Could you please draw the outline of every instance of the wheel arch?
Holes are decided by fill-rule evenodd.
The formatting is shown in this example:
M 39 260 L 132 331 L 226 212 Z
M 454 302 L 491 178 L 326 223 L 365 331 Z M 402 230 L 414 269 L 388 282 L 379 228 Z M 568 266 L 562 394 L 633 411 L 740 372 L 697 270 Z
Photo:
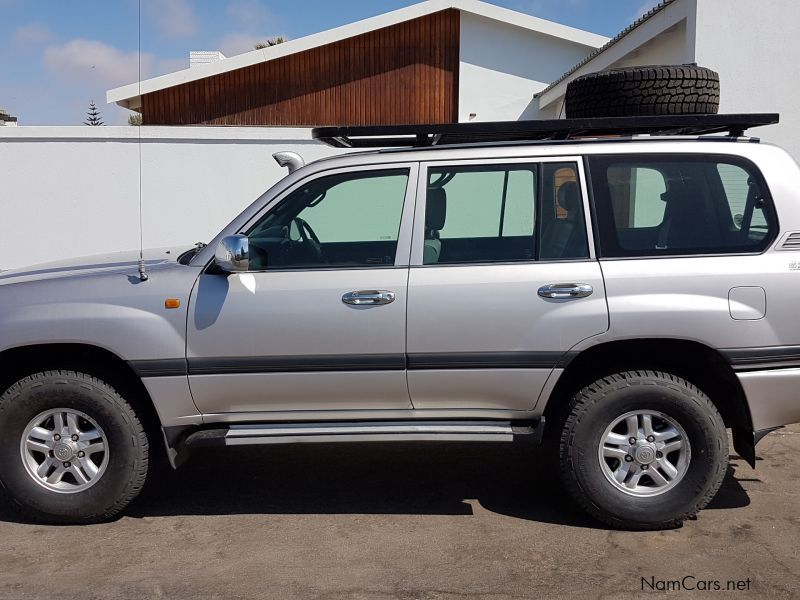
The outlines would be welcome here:
M 78 371 L 95 376 L 112 386 L 129 402 L 141 420 L 150 438 L 150 443 L 156 445 L 164 445 L 160 432 L 161 422 L 152 399 L 142 380 L 125 360 L 107 349 L 94 345 L 82 343 L 55 343 L 21 346 L 7 349 L 0 352 L 0 393 L 2 393 L 17 381 L 31 374 L 45 370 L 62 369 Z
M 720 413 L 727 428 L 732 429 L 735 451 L 755 467 L 755 443 L 751 416 L 747 398 L 739 380 L 729 363 L 718 351 L 702 343 L 691 340 L 664 338 L 639 338 L 605 342 L 581 351 L 567 366 L 559 377 L 544 409 L 544 415 L 547 423 L 559 428 L 565 410 L 572 395 L 583 387 L 603 376 L 616 372 L 646 368 L 671 372 L 688 380 L 707 394 Z

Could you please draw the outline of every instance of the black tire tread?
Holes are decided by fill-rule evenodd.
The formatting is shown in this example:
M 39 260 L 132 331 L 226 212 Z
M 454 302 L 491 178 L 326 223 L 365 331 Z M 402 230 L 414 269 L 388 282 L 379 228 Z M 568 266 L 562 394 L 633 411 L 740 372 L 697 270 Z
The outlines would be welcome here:
M 691 114 L 714 114 L 718 112 L 720 99 L 720 83 L 718 73 L 707 68 L 689 65 L 646 66 L 615 69 L 588 74 L 577 78 L 569 83 L 566 91 L 565 104 L 566 118 L 574 118 L 674 115 Z
M 727 463 L 722 461 L 715 465 L 716 469 L 712 476 L 712 481 L 705 491 L 698 489 L 699 498 L 691 508 L 670 521 L 650 524 L 632 522 L 612 517 L 591 501 L 578 482 L 571 474 L 571 460 L 573 455 L 572 434 L 575 426 L 585 417 L 589 407 L 602 402 L 608 394 L 621 388 L 633 385 L 667 385 L 685 396 L 707 414 L 709 419 L 715 421 L 714 426 L 725 430 L 721 415 L 709 398 L 698 388 L 688 381 L 678 376 L 667 372 L 645 369 L 626 371 L 608 375 L 579 390 L 571 399 L 559 442 L 561 479 L 572 498 L 587 512 L 600 521 L 616 529 L 635 531 L 644 531 L 678 527 L 686 520 L 692 518 L 712 500 L 720 488 L 726 473 Z M 726 435 L 717 440 L 724 456 L 728 456 L 728 442 Z
M 11 410 L 16 406 L 23 388 L 50 379 L 61 379 L 65 383 L 74 383 L 83 387 L 89 387 L 101 392 L 107 401 L 113 405 L 123 419 L 130 424 L 134 438 L 131 443 L 138 443 L 142 454 L 137 460 L 124 492 L 114 503 L 101 512 L 95 514 L 78 517 L 61 518 L 43 515 L 30 510 L 25 504 L 6 491 L 2 479 L 0 479 L 0 490 L 18 512 L 37 521 L 50 523 L 91 524 L 110 520 L 131 503 L 143 489 L 147 475 L 149 459 L 149 439 L 140 419 L 129 403 L 109 384 L 89 374 L 76 371 L 59 369 L 39 372 L 26 377 L 18 381 L 6 390 L 0 397 L 0 415 L 7 410 Z

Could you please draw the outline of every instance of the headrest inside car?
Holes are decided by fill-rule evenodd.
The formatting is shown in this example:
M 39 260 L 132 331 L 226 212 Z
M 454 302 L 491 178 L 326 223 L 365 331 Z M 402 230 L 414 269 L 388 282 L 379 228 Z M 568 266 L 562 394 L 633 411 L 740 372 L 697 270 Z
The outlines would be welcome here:
M 439 230 L 443 229 L 445 224 L 447 203 L 446 192 L 442 187 L 429 187 L 427 191 L 426 216 L 425 222 L 428 229 Z
M 569 181 L 562 184 L 557 193 L 557 199 L 559 206 L 569 213 L 579 208 L 580 200 L 577 182 L 573 181 Z

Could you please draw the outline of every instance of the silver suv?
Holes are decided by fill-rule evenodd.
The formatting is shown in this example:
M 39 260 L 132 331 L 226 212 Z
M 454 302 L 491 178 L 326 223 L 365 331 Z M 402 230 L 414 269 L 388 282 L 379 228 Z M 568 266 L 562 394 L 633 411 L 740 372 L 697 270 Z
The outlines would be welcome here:
M 163 451 L 176 467 L 198 446 L 367 441 L 543 441 L 557 459 L 565 486 L 584 509 L 613 528 L 652 529 L 678 526 L 712 500 L 723 479 L 728 459 L 728 428 L 737 452 L 755 466 L 755 444 L 768 430 L 800 420 L 800 322 L 795 311 L 800 293 L 800 169 L 784 150 L 738 137 L 686 136 L 452 145 L 352 153 L 297 168 L 256 201 L 205 247 L 148 252 L 137 270 L 137 252 L 61 262 L 0 273 L 0 480 L 9 500 L 37 521 L 94 523 L 119 513 L 141 490 L 154 455 Z M 442 138 L 417 136 L 426 145 Z

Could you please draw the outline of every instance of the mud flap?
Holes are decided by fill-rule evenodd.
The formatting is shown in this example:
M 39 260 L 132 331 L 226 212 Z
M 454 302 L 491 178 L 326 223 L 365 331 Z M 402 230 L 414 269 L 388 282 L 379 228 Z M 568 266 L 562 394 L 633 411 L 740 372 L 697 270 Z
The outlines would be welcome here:
M 747 428 L 733 428 L 733 435 L 734 449 L 754 470 L 756 466 L 756 445 L 769 433 L 782 428 L 782 426 L 757 431 Z

